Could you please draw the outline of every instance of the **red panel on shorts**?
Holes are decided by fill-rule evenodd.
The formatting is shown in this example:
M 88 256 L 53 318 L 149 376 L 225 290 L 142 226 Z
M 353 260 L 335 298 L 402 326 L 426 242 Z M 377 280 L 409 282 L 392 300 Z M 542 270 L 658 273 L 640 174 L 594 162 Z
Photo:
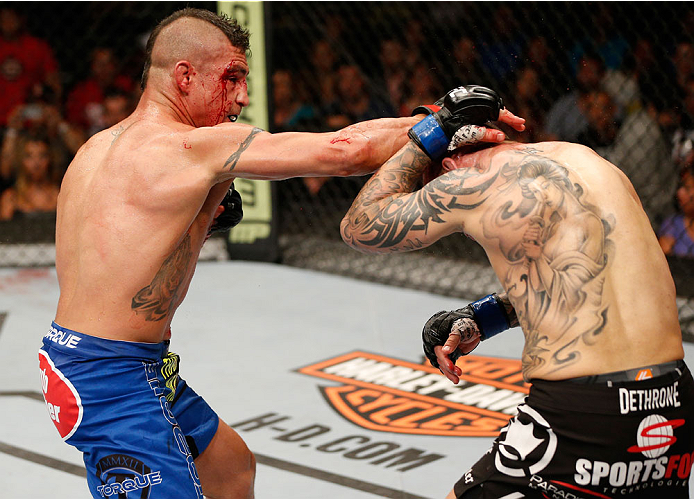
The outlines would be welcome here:
M 74 387 L 54 365 L 52 361 L 44 351 L 39 350 L 39 367 L 43 394 L 49 414 L 64 441 L 75 432 L 81 421 L 83 411 L 80 397 Z

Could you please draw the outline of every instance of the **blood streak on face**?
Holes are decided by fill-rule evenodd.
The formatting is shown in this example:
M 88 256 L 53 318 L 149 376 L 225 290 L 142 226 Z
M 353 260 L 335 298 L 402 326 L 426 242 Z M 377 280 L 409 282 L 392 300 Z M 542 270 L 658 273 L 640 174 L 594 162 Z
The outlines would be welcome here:
M 227 115 L 238 115 L 241 110 L 232 108 L 236 105 L 243 106 L 238 104 L 238 99 L 239 93 L 247 93 L 247 85 L 246 76 L 248 72 L 244 64 L 238 61 L 232 61 L 227 66 L 222 73 L 218 85 L 218 91 L 213 97 L 214 102 L 220 101 L 219 107 L 212 118 L 214 125 L 223 121 Z

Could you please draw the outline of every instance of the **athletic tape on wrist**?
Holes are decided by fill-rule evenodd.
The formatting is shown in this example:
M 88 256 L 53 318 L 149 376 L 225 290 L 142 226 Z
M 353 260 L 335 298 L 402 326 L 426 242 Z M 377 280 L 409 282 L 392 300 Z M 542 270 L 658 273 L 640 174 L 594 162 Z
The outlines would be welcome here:
M 424 150 L 432 159 L 436 159 L 445 154 L 448 146 L 449 140 L 444 131 L 437 121 L 433 114 L 428 116 L 413 126 L 411 130 L 419 139 L 420 143 Z
M 470 304 L 474 312 L 476 321 L 480 330 L 482 340 L 488 339 L 508 329 L 509 323 L 507 315 L 502 304 L 497 299 L 493 293 L 483 298 Z

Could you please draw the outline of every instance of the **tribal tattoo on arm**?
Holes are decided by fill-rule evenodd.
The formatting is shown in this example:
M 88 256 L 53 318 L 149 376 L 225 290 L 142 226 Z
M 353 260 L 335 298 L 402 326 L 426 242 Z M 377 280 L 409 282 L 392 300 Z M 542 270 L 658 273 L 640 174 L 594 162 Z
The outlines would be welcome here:
M 155 322 L 166 318 L 179 301 L 180 294 L 186 286 L 186 282 L 192 255 L 191 236 L 188 232 L 180 244 L 163 263 L 150 284 L 142 289 L 132 298 L 131 309 L 138 315 L 142 315 L 147 322 Z
M 249 134 L 241 143 L 238 148 L 226 161 L 224 165 L 224 169 L 228 167 L 229 171 L 234 170 L 239 160 L 242 153 L 245 152 L 252 142 L 257 134 L 262 132 L 263 130 L 259 128 L 254 127 Z
M 348 245 L 365 252 L 391 252 L 416 250 L 428 246 L 444 236 L 456 231 L 462 231 L 462 227 L 451 222 L 451 214 L 458 210 L 470 210 L 480 205 L 485 196 L 485 192 L 495 180 L 495 175 L 478 185 L 469 185 L 472 175 L 461 169 L 454 174 L 435 179 L 421 189 L 415 191 L 421 180 L 423 171 L 430 164 L 430 160 L 415 144 L 408 144 L 376 173 L 363 188 L 343 220 L 341 230 L 343 239 Z
M 345 216 L 341 225 L 342 237 L 347 244 L 363 251 L 396 251 L 404 249 L 417 249 L 425 246 L 413 233 L 427 229 L 421 222 L 423 210 L 427 209 L 416 201 L 411 194 L 421 178 L 423 169 L 429 164 L 429 158 L 417 147 L 410 143 L 404 147 L 375 173 L 362 189 Z

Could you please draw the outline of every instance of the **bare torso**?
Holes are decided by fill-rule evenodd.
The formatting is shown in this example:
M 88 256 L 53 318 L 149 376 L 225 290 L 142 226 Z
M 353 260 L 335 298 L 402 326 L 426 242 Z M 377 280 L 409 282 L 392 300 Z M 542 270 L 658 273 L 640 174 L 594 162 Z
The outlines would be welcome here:
M 459 185 L 462 178 L 467 188 L 479 186 L 475 193 L 460 197 L 459 201 L 482 202 L 460 219 L 464 230 L 483 246 L 497 275 L 517 313 L 526 339 L 522 360 L 525 378 L 561 379 L 628 369 L 684 358 L 673 283 L 666 260 L 630 183 L 618 169 L 585 147 L 564 143 L 542 143 L 532 145 L 510 144 L 481 151 L 463 160 L 474 167 L 457 170 L 438 179 Z
M 164 125 L 153 120 L 131 117 L 120 124 L 93 137 L 78 153 L 65 175 L 58 202 L 56 244 L 56 265 L 61 292 L 55 321 L 61 326 L 95 336 L 128 341 L 158 342 L 167 337 L 173 314 L 185 295 L 213 214 L 229 183 L 219 184 L 211 191 L 215 181 L 195 166 L 187 156 L 185 130 L 193 128 L 182 125 Z
M 179 114 L 162 111 L 161 105 L 143 97 L 135 113 L 119 124 L 92 137 L 78 152 L 64 177 L 58 201 L 56 240 L 56 266 L 60 288 L 60 296 L 55 321 L 63 327 L 99 337 L 129 341 L 158 342 L 167 337 L 174 312 L 185 296 L 200 252 L 216 210 L 235 177 L 276 180 L 299 176 L 360 175 L 372 172 L 407 141 L 406 131 L 416 122 L 416 118 L 381 119 L 361 123 L 330 133 L 287 133 L 271 134 L 247 125 L 225 122 L 212 126 L 197 127 L 184 123 Z

